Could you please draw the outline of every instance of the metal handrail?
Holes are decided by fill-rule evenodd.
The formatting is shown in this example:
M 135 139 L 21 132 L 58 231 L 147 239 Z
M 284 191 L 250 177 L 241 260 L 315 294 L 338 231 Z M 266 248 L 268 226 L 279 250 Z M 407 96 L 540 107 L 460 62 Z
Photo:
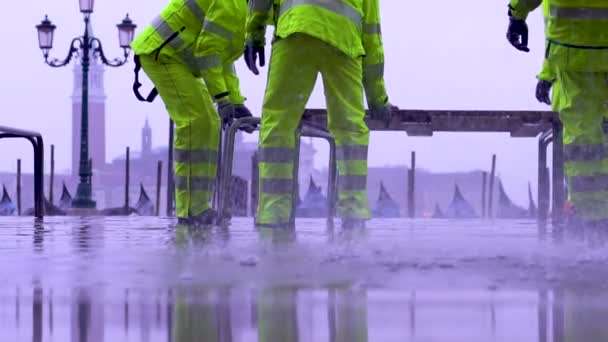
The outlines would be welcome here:
M 35 217 L 40 218 L 44 217 L 44 144 L 42 135 L 40 133 L 36 132 L 13 128 L 4 126 L 0 126 L 0 139 L 5 138 L 23 138 L 27 140 L 32 144 L 34 152 L 34 201 Z

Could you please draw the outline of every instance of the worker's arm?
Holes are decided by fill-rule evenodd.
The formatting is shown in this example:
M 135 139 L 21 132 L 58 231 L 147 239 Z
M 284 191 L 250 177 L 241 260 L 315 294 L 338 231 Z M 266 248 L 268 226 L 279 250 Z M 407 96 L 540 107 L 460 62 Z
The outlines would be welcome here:
M 528 14 L 540 6 L 543 0 L 511 0 L 509 5 L 510 13 L 513 18 L 524 20 L 527 19 Z
M 382 39 L 379 0 L 364 0 L 364 10 L 362 35 L 362 39 L 365 52 L 365 56 L 363 59 L 363 80 L 368 106 L 371 110 L 383 108 L 388 104 L 388 96 L 386 90 L 384 78 L 384 52 Z
M 556 77 L 554 72 L 548 59 L 544 59 L 541 71 L 537 76 L 537 79 L 547 81 L 552 83 L 555 81 Z
M 241 93 L 239 80 L 233 63 L 229 63 L 224 65 L 224 79 L 226 83 L 227 88 L 230 94 L 229 95 L 230 100 L 234 105 L 240 104 L 244 104 L 245 100 L 246 100 Z
M 247 36 L 246 40 L 255 42 L 256 45 L 261 46 L 265 46 L 265 35 L 267 26 L 271 19 L 273 3 L 273 0 L 249 0 L 249 9 L 246 27 Z
M 211 95 L 215 100 L 224 99 L 229 95 L 229 88 L 226 82 L 224 71 L 224 67 L 227 51 L 231 51 L 232 32 L 221 24 L 230 19 L 229 8 L 223 8 L 221 1 L 217 1 L 210 8 L 206 16 L 194 50 L 194 54 L 198 68 L 205 83 Z

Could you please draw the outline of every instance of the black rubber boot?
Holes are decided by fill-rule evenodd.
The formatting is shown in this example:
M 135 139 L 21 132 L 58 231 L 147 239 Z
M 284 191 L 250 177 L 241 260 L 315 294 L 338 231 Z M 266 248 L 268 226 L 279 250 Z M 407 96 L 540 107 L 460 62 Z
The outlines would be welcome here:
M 188 219 L 190 220 L 192 225 L 205 226 L 212 225 L 216 222 L 217 214 L 215 210 L 211 209 L 208 209 L 195 216 L 192 216 Z

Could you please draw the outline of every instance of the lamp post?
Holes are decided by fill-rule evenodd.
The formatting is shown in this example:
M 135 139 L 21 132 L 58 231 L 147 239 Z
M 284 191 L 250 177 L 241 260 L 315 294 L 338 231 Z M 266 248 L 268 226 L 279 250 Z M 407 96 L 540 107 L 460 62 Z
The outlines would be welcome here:
M 91 180 L 92 172 L 89 160 L 88 141 L 88 74 L 91 56 L 99 57 L 103 64 L 112 67 L 118 67 L 126 64 L 130 51 L 130 45 L 133 39 L 136 26 L 127 15 L 117 26 L 119 33 L 119 44 L 123 51 L 123 58 L 108 60 L 104 54 L 101 41 L 97 38 L 89 36 L 89 25 L 90 17 L 93 11 L 94 0 L 79 0 L 80 10 L 84 17 L 85 28 L 83 36 L 77 37 L 72 40 L 67 57 L 61 60 L 55 58 L 49 59 L 49 52 L 53 46 L 53 38 L 56 27 L 46 16 L 42 22 L 36 26 L 38 33 L 39 46 L 43 53 L 45 63 L 52 67 L 62 67 L 68 65 L 74 55 L 81 58 L 82 72 L 82 100 L 79 172 L 79 181 L 77 191 L 71 207 L 78 208 L 93 209 L 96 205 L 92 198 Z M 81 49 L 83 54 L 78 54 Z

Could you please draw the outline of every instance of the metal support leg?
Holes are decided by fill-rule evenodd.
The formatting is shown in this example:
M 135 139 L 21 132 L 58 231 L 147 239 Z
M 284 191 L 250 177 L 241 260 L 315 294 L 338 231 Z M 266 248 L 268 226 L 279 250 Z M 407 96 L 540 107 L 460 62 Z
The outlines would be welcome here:
M 219 206 L 219 188 L 220 190 L 219 184 L 221 184 L 221 180 L 222 174 L 221 176 L 222 169 L 221 167 L 223 158 L 222 154 L 224 142 L 224 137 L 227 135 L 222 124 L 219 129 L 218 150 L 216 164 L 217 165 L 216 174 L 216 181 L 213 193 L 211 207 L 217 210 Z
M 40 136 L 34 138 L 36 142 L 32 144 L 34 149 L 35 158 L 34 159 L 34 176 L 35 208 L 35 218 L 42 218 L 44 215 L 44 147 L 43 138 Z
M 563 128 L 561 122 L 557 121 L 553 123 L 553 162 L 552 179 L 553 201 L 552 220 L 554 226 L 559 226 L 563 220 L 563 206 L 565 201 L 564 176 L 564 164 L 563 141 Z
M 328 203 L 328 208 L 327 229 L 334 229 L 334 219 L 336 212 L 336 205 L 338 198 L 337 186 L 338 172 L 337 164 L 336 145 L 334 138 L 327 140 L 330 146 L 329 167 L 327 195 Z
M 235 139 L 238 129 L 245 126 L 259 125 L 261 121 L 260 118 L 253 117 L 237 119 L 225 133 L 221 162 L 218 166 L 220 167 L 217 193 L 218 201 L 217 211 L 218 215 L 217 224 L 222 225 L 226 223 L 230 218 L 230 207 L 228 201 L 229 200 L 228 195 L 230 183 L 230 179 L 232 178 L 232 172 L 234 155 Z
M 300 195 L 299 192 L 299 170 L 300 152 L 302 132 L 302 128 L 300 127 L 296 130 L 295 137 L 295 155 L 293 163 L 293 169 L 292 178 L 293 182 L 292 197 L 291 211 L 289 221 L 289 229 L 295 229 L 296 214 L 298 201 Z
M 552 140 L 552 131 L 547 131 L 540 136 L 538 144 L 538 185 L 537 189 L 538 193 L 538 205 L 537 220 L 539 227 L 544 227 L 546 224 L 548 216 L 549 205 L 550 199 L 549 201 L 550 190 L 549 177 L 547 163 L 547 153 L 548 145 Z
M 327 197 L 327 227 L 331 229 L 334 227 L 334 221 L 337 198 L 337 182 L 338 174 L 336 156 L 336 144 L 332 135 L 328 132 L 319 128 L 305 124 L 302 130 L 302 135 L 308 137 L 312 137 L 324 139 L 328 142 L 330 148 L 329 155 L 328 180 Z

